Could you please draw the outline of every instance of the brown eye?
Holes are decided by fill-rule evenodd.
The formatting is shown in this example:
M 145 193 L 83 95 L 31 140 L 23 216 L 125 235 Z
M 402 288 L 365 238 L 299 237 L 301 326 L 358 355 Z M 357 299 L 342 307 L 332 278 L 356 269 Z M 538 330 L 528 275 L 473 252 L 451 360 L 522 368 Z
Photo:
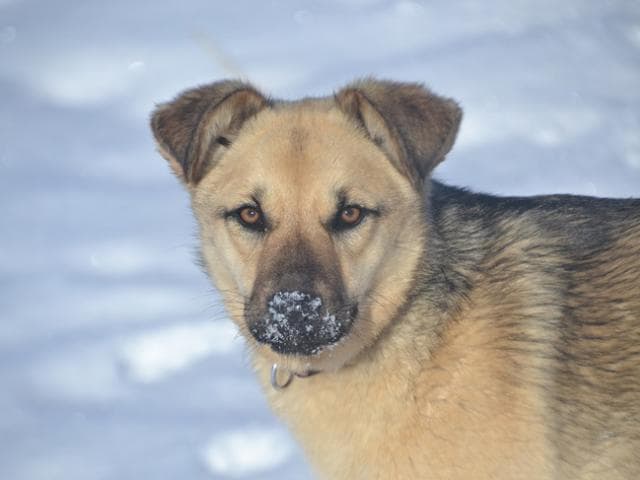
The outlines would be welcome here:
M 360 220 L 362 216 L 362 211 L 359 207 L 353 206 L 349 206 L 345 208 L 340 212 L 340 219 L 344 224 L 349 225 L 353 225 L 357 224 Z
M 347 206 L 340 208 L 337 212 L 331 225 L 333 230 L 337 232 L 347 230 L 358 226 L 367 215 L 373 212 L 358 205 L 347 205 Z
M 250 225 L 254 225 L 261 221 L 261 215 L 259 210 L 255 208 L 251 207 L 243 207 L 239 212 L 239 217 L 244 224 Z
M 239 208 L 227 215 L 235 217 L 240 225 L 247 229 L 259 232 L 265 232 L 267 227 L 264 215 L 258 206 L 247 205 Z

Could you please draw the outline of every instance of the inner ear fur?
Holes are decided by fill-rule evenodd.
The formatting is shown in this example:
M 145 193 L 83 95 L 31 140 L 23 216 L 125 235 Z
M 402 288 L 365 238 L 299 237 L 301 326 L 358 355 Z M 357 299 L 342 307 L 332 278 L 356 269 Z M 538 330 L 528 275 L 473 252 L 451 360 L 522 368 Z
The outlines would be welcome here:
M 224 150 L 229 147 L 246 121 L 268 105 L 269 101 L 251 85 L 238 81 L 222 81 L 185 91 L 173 100 L 158 106 L 151 116 L 151 127 L 160 152 L 168 161 L 172 169 L 181 180 L 188 185 L 195 185 L 200 181 L 206 172 L 217 160 Z
M 398 170 L 410 178 L 418 186 L 444 158 L 453 145 L 458 131 L 463 112 L 454 100 L 436 95 L 420 84 L 406 83 L 367 79 L 349 85 L 335 94 L 335 99 L 339 107 L 363 129 L 373 142 L 377 144 L 387 155 Z

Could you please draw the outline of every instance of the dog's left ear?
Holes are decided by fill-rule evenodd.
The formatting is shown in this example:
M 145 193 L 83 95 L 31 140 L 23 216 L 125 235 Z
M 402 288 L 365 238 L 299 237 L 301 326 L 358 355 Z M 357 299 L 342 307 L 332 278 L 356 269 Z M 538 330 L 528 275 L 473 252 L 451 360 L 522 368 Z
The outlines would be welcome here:
M 335 98 L 340 108 L 363 128 L 372 141 L 378 145 L 387 155 L 395 166 L 418 186 L 444 158 L 454 144 L 462 116 L 462 111 L 455 101 L 434 94 L 421 85 L 377 80 L 363 80 L 347 86 L 336 94 Z

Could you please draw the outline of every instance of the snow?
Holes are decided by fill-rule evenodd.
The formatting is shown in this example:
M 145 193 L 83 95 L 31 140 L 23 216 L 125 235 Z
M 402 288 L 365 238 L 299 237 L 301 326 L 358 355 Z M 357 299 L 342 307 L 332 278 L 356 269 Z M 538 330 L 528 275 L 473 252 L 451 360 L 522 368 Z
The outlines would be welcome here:
M 230 355 L 236 345 L 234 341 L 238 331 L 229 323 L 215 322 L 191 322 L 180 325 L 173 325 L 151 333 L 142 334 L 135 337 L 126 339 L 122 347 L 121 354 L 122 360 L 133 378 L 140 382 L 147 383 L 162 381 L 171 374 L 190 367 L 196 362 L 212 355 Z
M 264 334 L 261 339 L 271 344 L 288 343 L 297 344 L 305 339 L 321 338 L 325 339 L 325 343 L 330 344 L 339 338 L 342 328 L 342 323 L 334 314 L 322 309 L 323 303 L 321 297 L 313 297 L 309 294 L 297 291 L 280 291 L 275 293 L 268 303 L 268 311 L 263 320 L 264 324 Z M 317 331 L 314 336 L 314 324 L 318 327 Z M 316 354 L 320 349 L 319 347 L 312 350 Z
M 321 297 L 311 297 L 311 295 L 297 291 L 280 291 L 275 293 L 268 303 L 268 309 L 270 320 L 284 328 L 288 328 L 289 319 L 293 313 L 304 322 L 317 322 L 321 320 L 325 323 L 335 325 L 336 321 L 335 315 L 328 313 L 321 315 L 322 301 Z
M 207 0 L 148 2 L 65 0 L 0 0 L 0 323 L 0 478 L 65 480 L 213 478 L 289 479 L 312 478 L 298 446 L 271 413 L 252 373 L 243 342 L 220 305 L 220 298 L 194 263 L 195 230 L 187 196 L 155 150 L 146 121 L 154 103 L 172 98 L 179 90 L 239 72 L 273 96 L 326 95 L 353 78 L 370 74 L 401 80 L 425 82 L 437 92 L 456 98 L 466 111 L 458 143 L 436 174 L 441 180 L 495 193 L 516 194 L 563 192 L 616 196 L 640 196 L 640 3 L 621 0 L 586 2 L 575 0 L 400 1 L 368 0 L 211 2 Z
M 288 460 L 293 453 L 293 445 L 291 439 L 282 429 L 278 429 L 268 426 L 261 426 L 229 431 L 215 436 L 206 446 L 203 453 L 203 459 L 210 472 L 215 476 L 223 475 L 232 478 L 246 478 L 275 468 Z

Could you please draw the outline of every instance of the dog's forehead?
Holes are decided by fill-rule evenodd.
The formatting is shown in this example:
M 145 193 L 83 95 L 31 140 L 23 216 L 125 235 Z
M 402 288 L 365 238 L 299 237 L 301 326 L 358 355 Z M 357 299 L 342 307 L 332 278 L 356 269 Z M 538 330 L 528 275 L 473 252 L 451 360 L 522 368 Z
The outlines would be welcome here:
M 291 199 L 293 194 L 301 196 L 301 201 L 316 201 L 327 197 L 332 192 L 354 189 L 364 191 L 367 184 L 376 184 L 379 189 L 391 188 L 391 183 L 396 181 L 397 173 L 377 146 L 339 110 L 318 102 L 286 105 L 261 112 L 244 128 L 232 147 L 212 173 L 220 187 L 228 191 L 258 190 L 277 195 L 285 195 Z
M 243 152 L 248 161 L 259 163 L 266 170 L 273 170 L 303 173 L 315 169 L 326 171 L 327 160 L 332 160 L 345 168 L 355 161 L 359 160 L 363 148 L 367 148 L 367 143 L 362 134 L 338 109 L 328 107 L 321 103 L 311 104 L 302 103 L 283 106 L 261 112 L 239 138 L 236 150 Z M 350 156 L 351 162 L 341 162 L 346 156 Z

